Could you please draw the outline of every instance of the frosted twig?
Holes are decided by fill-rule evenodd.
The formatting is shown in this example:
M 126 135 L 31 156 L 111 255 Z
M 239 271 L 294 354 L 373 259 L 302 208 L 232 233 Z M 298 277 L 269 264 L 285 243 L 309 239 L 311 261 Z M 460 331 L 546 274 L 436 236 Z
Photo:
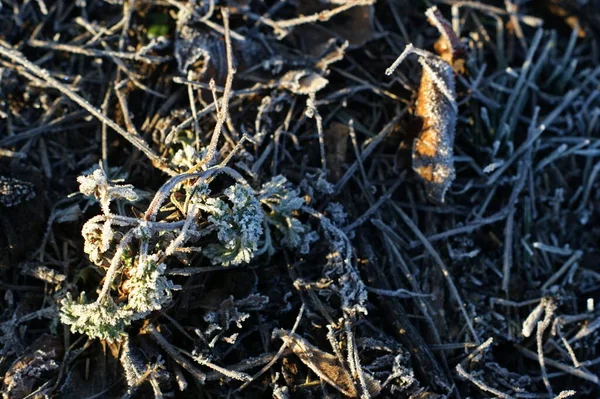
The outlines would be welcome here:
M 600 381 L 599 377 L 593 374 L 587 372 L 581 369 L 576 368 L 545 357 L 544 356 L 543 362 L 547 365 L 557 368 L 567 373 L 579 378 L 586 380 L 600 386 Z M 532 360 L 539 361 L 538 354 L 519 345 L 515 345 L 515 348 L 522 354 L 526 357 Z
M 574 366 L 578 368 L 582 365 L 581 364 L 577 358 L 577 357 L 572 347 L 565 337 L 562 332 L 562 327 L 561 329 L 562 324 L 556 322 L 557 318 L 554 323 L 553 322 L 553 326 L 552 330 L 558 335 L 572 360 Z
M 403 52 L 398 56 L 391 66 L 386 69 L 385 74 L 389 76 L 393 74 L 393 73 L 397 68 L 408 56 L 409 55 L 413 53 L 415 49 L 412 43 L 408 43 Z
M 368 287 L 367 288 L 368 291 L 378 295 L 385 296 L 400 298 L 405 298 L 428 297 L 432 297 L 432 294 L 427 294 L 409 291 L 410 290 L 402 289 L 391 290 Z
M 117 274 L 120 265 L 122 261 L 122 256 L 127 247 L 135 235 L 136 230 L 131 228 L 121 240 L 111 261 L 109 268 L 106 272 L 102 289 L 97 299 L 96 303 L 100 304 L 104 298 L 110 290 L 113 281 Z
M 328 21 L 330 19 L 334 16 L 347 10 L 357 6 L 365 6 L 374 4 L 376 0 L 350 0 L 333 9 L 322 11 L 311 15 L 285 20 L 275 21 L 269 18 L 260 17 L 259 20 L 273 29 L 277 35 L 280 40 L 288 34 L 288 28 L 309 23 L 322 22 Z
M 237 181 L 242 183 L 247 184 L 246 180 L 236 171 L 227 167 L 214 167 L 202 172 L 194 173 L 186 173 L 175 176 L 170 179 L 158 190 L 144 215 L 144 220 L 153 222 L 160 208 L 171 192 L 176 186 L 184 181 L 196 178 L 201 178 L 205 180 L 218 174 L 223 173 L 228 175 Z
M 251 379 L 246 382 L 240 387 L 236 391 L 236 393 L 246 388 L 249 384 L 257 379 L 274 365 L 279 359 L 288 346 L 290 342 L 289 340 L 284 340 L 284 341 L 280 348 L 275 355 L 264 367 L 251 377 Z M 302 318 L 305 308 L 305 303 L 302 304 L 295 322 L 290 332 L 292 334 L 294 334 L 298 327 Z
M 555 273 L 542 285 L 541 290 L 543 291 L 547 289 L 551 286 L 565 273 L 583 256 L 583 251 L 577 250 L 561 267 L 556 273 Z
M 502 275 L 502 287 L 503 291 L 507 292 L 509 290 L 510 280 L 513 259 L 513 240 L 514 220 L 516 209 L 512 206 L 509 212 L 504 230 L 504 246 L 503 250 Z
M 486 350 L 493 342 L 493 337 L 491 337 L 488 339 L 480 345 L 472 352 L 471 352 L 465 360 L 466 361 L 471 361 L 482 352 Z
M 252 379 L 248 374 L 241 372 L 224 368 L 217 365 L 211 362 L 207 359 L 200 355 L 192 355 L 192 358 L 198 363 L 205 366 L 210 368 L 219 373 L 225 376 L 236 380 L 243 381 L 251 381 Z
M 28 44 L 33 47 L 44 48 L 76 54 L 94 57 L 118 58 L 127 60 L 138 61 L 148 64 L 160 64 L 169 61 L 172 57 L 164 56 L 153 56 L 117 51 L 93 49 L 70 45 L 68 44 L 56 43 L 41 41 L 36 39 L 28 40 Z
M 132 121 L 131 118 L 127 101 L 124 94 L 121 90 L 117 88 L 115 92 L 122 110 L 123 119 L 129 133 L 139 136 L 139 134 Z
M 538 305 L 534 308 L 526 319 L 522 324 L 522 329 L 521 334 L 525 337 L 530 337 L 532 333 L 544 311 L 545 306 L 546 302 L 546 299 L 542 299 Z
M 470 382 L 475 385 L 483 391 L 490 393 L 494 395 L 499 398 L 506 399 L 514 399 L 514 397 L 504 393 L 487 385 L 486 383 L 472 375 L 466 372 L 463 368 L 461 364 L 456 365 L 456 370 L 459 375 Z
M 364 166 L 360 152 L 360 148 L 358 143 L 354 126 L 354 120 L 351 118 L 348 124 L 349 134 L 353 147 L 356 159 L 357 160 L 359 169 L 365 185 L 368 187 L 370 185 Z
M 567 248 L 563 248 L 551 245 L 546 244 L 541 242 L 535 242 L 532 244 L 533 248 L 550 253 L 559 255 L 568 256 L 573 254 L 575 252 L 571 249 Z
M 200 151 L 200 137 L 199 139 L 200 129 L 198 119 L 196 104 L 193 85 L 187 83 L 187 89 L 188 95 L 193 121 L 194 126 L 195 144 L 196 151 Z M 192 74 L 191 69 L 188 73 L 189 78 Z
M 204 383 L 206 375 L 195 367 L 191 362 L 181 356 L 177 351 L 160 333 L 152 323 L 150 323 L 142 329 L 142 332 L 147 332 L 159 345 L 166 352 L 181 366 L 197 379 L 200 384 Z
M 309 117 L 314 117 L 316 122 L 321 160 L 321 167 L 323 174 L 326 174 L 327 170 L 325 149 L 324 134 L 323 129 L 322 118 L 315 104 L 315 93 L 311 92 L 308 97 L 307 102 L 307 109 L 306 111 Z
M 537 323 L 537 327 L 536 340 L 537 346 L 538 360 L 540 365 L 542 376 L 543 381 L 549 394 L 553 395 L 553 391 L 549 381 L 547 372 L 546 370 L 543 352 L 543 334 L 546 329 L 550 324 L 552 320 L 556 306 L 550 299 L 546 301 L 542 301 L 546 303 L 544 307 L 545 315 L 544 320 Z
M 572 396 L 576 394 L 577 392 L 578 391 L 570 390 L 566 390 L 568 391 L 563 391 L 559 393 L 560 394 L 556 396 L 552 399 L 564 399 Z
M 358 379 L 361 389 L 361 398 L 366 399 L 371 398 L 364 373 L 360 361 L 358 354 L 358 349 L 356 346 L 356 341 L 351 322 L 346 320 L 344 324 L 344 330 L 345 328 L 347 342 L 348 362 L 354 380 Z
M 189 172 L 194 172 L 203 167 L 210 167 L 213 163 L 220 135 L 224 124 L 228 117 L 228 112 L 229 102 L 231 95 L 231 89 L 234 76 L 236 72 L 235 68 L 233 66 L 233 57 L 229 24 L 229 9 L 225 7 L 221 9 L 225 32 L 227 66 L 228 70 L 221 104 L 219 109 L 217 109 L 217 120 L 209 146 L 205 156 L 199 163 L 189 170 Z
M 428 236 L 425 238 L 431 243 L 465 233 L 470 234 L 484 226 L 498 222 L 506 218 L 508 213 L 504 210 L 499 211 L 499 212 L 484 218 L 479 218 L 467 225 L 458 227 L 439 233 Z M 411 248 L 417 248 L 424 244 L 420 241 L 416 240 L 409 243 Z

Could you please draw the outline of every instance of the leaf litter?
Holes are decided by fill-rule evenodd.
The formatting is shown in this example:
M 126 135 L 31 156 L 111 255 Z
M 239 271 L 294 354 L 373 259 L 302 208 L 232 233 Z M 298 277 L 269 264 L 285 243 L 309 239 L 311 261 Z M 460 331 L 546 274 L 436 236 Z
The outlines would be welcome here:
M 273 397 L 541 398 L 594 397 L 598 389 L 598 244 L 599 175 L 597 9 L 593 1 L 548 3 L 443 1 L 428 9 L 403 1 L 334 0 L 317 2 L 187 1 L 139 2 L 64 2 L 2 2 L 0 136 L 0 226 L 0 291 L 0 368 L 4 397 Z

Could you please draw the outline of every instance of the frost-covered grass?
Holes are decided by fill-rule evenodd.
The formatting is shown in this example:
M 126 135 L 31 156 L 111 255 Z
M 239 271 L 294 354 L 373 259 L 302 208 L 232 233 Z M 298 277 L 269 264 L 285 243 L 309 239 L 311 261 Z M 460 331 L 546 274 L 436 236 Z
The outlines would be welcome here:
M 414 2 L 406 0 L 238 1 L 94 1 L 58 2 L 38 1 L 1 1 L 0 14 L 0 342 L 0 383 L 4 397 L 227 397 L 538 398 L 595 397 L 599 382 L 598 257 L 600 70 L 599 1 L 448 1 Z

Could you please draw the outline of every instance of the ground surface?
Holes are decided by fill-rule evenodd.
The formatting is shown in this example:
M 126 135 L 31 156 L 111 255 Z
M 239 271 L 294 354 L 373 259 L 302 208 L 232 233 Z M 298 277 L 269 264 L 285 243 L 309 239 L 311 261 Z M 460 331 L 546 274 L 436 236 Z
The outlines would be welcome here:
M 221 397 L 557 398 L 600 398 L 600 266 L 600 3 L 594 0 L 508 1 L 481 2 L 384 0 L 210 1 L 0 1 L 0 381 L 4 398 Z M 410 43 L 445 59 L 409 56 L 388 76 L 385 71 Z M 447 25 L 424 14 L 434 4 Z

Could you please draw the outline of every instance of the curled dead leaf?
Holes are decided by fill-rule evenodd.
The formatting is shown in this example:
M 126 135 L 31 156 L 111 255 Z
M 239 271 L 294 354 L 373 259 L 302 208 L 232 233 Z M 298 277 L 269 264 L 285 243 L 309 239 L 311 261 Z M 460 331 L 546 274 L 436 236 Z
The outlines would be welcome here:
M 423 121 L 421 133 L 414 142 L 412 154 L 413 162 L 413 168 L 424 181 L 428 195 L 436 202 L 444 202 L 445 194 L 455 177 L 453 150 L 457 113 L 457 108 L 455 98 L 454 77 L 452 68 L 444 61 L 432 55 L 431 57 L 420 57 L 419 63 L 424 67 L 418 94 L 416 113 Z
M 417 98 L 416 114 L 423 122 L 421 131 L 413 145 L 412 151 L 413 169 L 423 181 L 429 198 L 435 202 L 444 203 L 445 195 L 455 177 L 454 159 L 453 152 L 457 115 L 457 109 L 454 72 L 463 73 L 466 56 L 466 47 L 451 29 L 451 25 L 446 21 L 435 7 L 431 7 L 426 13 L 430 21 L 442 34 L 435 46 L 440 55 L 439 57 L 427 51 L 414 48 L 410 43 L 385 74 L 390 75 L 405 58 L 411 54 L 417 55 L 423 70 Z
M 317 73 L 307 70 L 295 70 L 288 72 L 279 79 L 279 85 L 291 91 L 296 94 L 302 94 L 304 95 L 313 94 L 324 88 L 328 84 L 328 80 Z
M 351 375 L 347 368 L 338 359 L 335 355 L 322 351 L 297 334 L 291 334 L 284 330 L 278 329 L 273 332 L 275 336 L 287 342 L 288 346 L 300 360 L 324 381 L 345 395 L 349 397 L 355 398 L 359 397 L 359 392 Z M 371 397 L 377 396 L 381 389 L 379 383 L 369 375 L 365 373 L 364 376 L 367 384 L 367 388 Z
M 457 106 L 455 98 L 455 89 L 454 72 L 451 66 L 439 57 L 429 52 L 414 48 L 410 43 L 393 65 L 386 72 L 389 76 L 399 64 L 410 54 L 416 54 L 423 69 L 417 100 L 416 114 L 423 120 L 422 130 L 413 145 L 412 157 L 413 161 L 413 169 L 423 181 L 429 198 L 436 202 L 443 203 L 445 198 L 445 194 L 455 177 L 455 172 L 453 158 L 453 148 L 457 115 Z

